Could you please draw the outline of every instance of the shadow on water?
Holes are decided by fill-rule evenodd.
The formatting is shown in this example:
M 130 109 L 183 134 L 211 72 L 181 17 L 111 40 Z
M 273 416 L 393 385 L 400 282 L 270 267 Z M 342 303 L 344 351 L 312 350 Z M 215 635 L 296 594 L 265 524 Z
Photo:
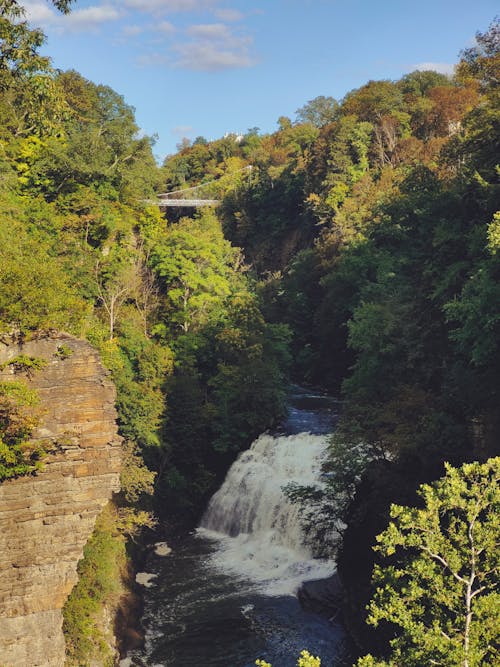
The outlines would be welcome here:
M 338 657 L 344 634 L 342 628 L 326 618 L 304 611 L 293 594 L 280 594 L 280 589 L 267 584 L 278 582 L 281 574 L 273 571 L 272 558 L 268 581 L 258 580 L 253 576 L 252 561 L 239 560 L 235 569 L 225 567 L 225 544 L 234 541 L 227 536 L 212 537 L 204 531 L 184 537 L 180 542 L 170 544 L 172 552 L 162 557 L 152 552 L 146 570 L 154 576 L 145 592 L 145 608 L 143 622 L 146 638 L 144 650 L 131 652 L 121 664 L 128 667 L 252 667 L 257 658 L 267 660 L 275 667 L 295 667 L 300 650 L 307 649 L 313 654 L 321 656 L 323 667 L 334 667 L 338 662 Z M 290 398 L 290 412 L 288 418 L 279 430 L 277 439 L 307 431 L 319 434 L 331 433 L 337 418 L 338 402 L 330 397 L 318 395 L 293 386 Z M 304 579 L 316 577 L 308 575 L 304 568 Z M 263 555 L 255 553 L 255 560 Z M 328 566 L 333 572 L 334 562 Z

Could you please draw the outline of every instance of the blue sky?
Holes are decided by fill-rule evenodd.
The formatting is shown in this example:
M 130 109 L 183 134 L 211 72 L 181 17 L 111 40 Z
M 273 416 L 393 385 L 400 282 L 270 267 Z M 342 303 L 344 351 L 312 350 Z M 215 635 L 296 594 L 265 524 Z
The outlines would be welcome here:
M 275 131 L 279 115 L 294 117 L 296 109 L 319 94 L 341 99 L 348 91 L 374 79 L 395 79 L 412 70 L 427 68 L 450 73 L 461 49 L 473 43 L 476 30 L 484 31 L 498 12 L 498 1 L 480 0 L 262 0 L 247 2 L 240 0 L 77 0 L 70 16 L 59 16 L 48 0 L 23 0 L 32 24 L 42 27 L 49 38 L 45 51 L 52 56 L 55 67 L 75 69 L 94 82 L 109 85 L 136 109 L 137 123 L 146 134 L 159 136 L 154 151 L 159 160 L 174 152 L 182 137 L 215 139 L 227 132 L 243 132 L 254 126 L 265 132 Z

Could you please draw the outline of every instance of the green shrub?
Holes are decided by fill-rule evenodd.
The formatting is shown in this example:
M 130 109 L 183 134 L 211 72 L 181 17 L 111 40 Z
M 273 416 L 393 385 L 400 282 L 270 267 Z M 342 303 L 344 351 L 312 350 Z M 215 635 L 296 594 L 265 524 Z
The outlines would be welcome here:
M 0 371 L 7 367 L 12 367 L 15 373 L 26 373 L 30 378 L 37 371 L 39 371 L 47 365 L 47 361 L 44 358 L 28 356 L 30 355 L 21 354 L 9 360 L 0 366 Z
M 25 383 L 19 382 L 0 382 L 0 482 L 6 479 L 32 473 L 41 469 L 42 461 L 47 452 L 43 443 L 30 441 L 30 437 L 39 420 L 39 399 L 36 391 L 29 389 Z
M 94 531 L 84 549 L 84 556 L 78 565 L 79 580 L 68 599 L 63 610 L 64 621 L 63 626 L 66 642 L 67 665 L 83 667 L 97 662 L 105 667 L 115 664 L 112 648 L 113 636 L 113 628 L 107 628 L 103 618 L 103 609 L 115 606 L 123 590 L 122 581 L 127 562 L 125 539 L 118 529 L 119 517 L 115 507 L 110 503 L 97 520 Z

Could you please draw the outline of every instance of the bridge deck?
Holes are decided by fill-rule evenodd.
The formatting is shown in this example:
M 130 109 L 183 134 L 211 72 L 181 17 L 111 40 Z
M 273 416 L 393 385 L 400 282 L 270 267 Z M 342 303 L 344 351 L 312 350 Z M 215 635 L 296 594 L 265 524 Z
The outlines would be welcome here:
M 210 199 L 168 199 L 160 199 L 154 203 L 160 207 L 189 207 L 212 206 L 217 206 L 221 203 L 220 200 Z

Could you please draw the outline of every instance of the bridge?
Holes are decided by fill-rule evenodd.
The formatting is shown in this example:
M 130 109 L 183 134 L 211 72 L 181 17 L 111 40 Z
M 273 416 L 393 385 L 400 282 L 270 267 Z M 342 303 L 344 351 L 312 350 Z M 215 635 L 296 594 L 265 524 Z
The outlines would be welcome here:
M 219 206 L 222 200 L 210 198 L 192 197 L 201 190 L 221 180 L 221 178 L 204 183 L 180 190 L 164 193 L 159 193 L 156 200 L 147 200 L 146 203 L 158 206 L 161 208 L 168 207 L 192 207 Z M 246 166 L 233 172 L 235 174 L 244 171 L 248 172 L 252 170 L 252 165 L 246 165 Z
M 159 194 L 159 198 L 156 202 L 152 202 L 159 206 L 160 208 L 165 207 L 193 207 L 214 206 L 218 206 L 221 202 L 220 200 L 212 199 L 173 199 L 160 195 Z

